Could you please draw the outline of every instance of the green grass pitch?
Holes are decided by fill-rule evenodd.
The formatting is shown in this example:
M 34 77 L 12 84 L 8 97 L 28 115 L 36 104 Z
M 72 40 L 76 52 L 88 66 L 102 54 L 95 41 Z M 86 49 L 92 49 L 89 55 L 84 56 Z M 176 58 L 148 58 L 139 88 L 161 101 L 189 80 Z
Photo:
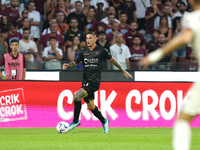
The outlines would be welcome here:
M 55 128 L 0 128 L 0 149 L 3 150 L 59 150 L 63 149 L 68 150 L 172 150 L 171 142 L 172 136 L 171 137 L 172 128 L 110 128 L 109 134 L 104 134 L 102 128 L 77 128 L 66 134 L 58 134 Z M 192 143 L 191 150 L 196 150 L 200 149 L 200 128 L 192 128 Z

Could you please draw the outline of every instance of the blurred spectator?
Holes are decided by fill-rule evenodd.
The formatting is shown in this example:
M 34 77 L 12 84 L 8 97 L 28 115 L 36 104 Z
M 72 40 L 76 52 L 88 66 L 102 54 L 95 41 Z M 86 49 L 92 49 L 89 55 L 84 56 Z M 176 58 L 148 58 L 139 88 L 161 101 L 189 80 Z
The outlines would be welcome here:
M 45 62 L 45 69 L 49 70 L 60 69 L 61 69 L 61 62 L 63 55 L 61 48 L 60 50 L 57 46 L 56 47 L 57 41 L 56 37 L 50 37 L 49 42 L 50 46 L 46 47 L 43 52 L 42 57 Z
M 78 36 L 80 38 L 81 44 L 79 44 L 83 47 L 85 47 L 86 43 L 85 40 L 86 42 L 85 36 L 81 30 L 79 29 L 78 28 L 78 20 L 75 18 L 71 18 L 71 20 L 69 24 L 70 26 L 70 28 L 65 35 L 64 42 L 65 40 L 66 44 L 67 47 L 72 45 L 72 40 L 74 36 Z
M 2 16 L 2 15 L 6 15 L 5 9 L 0 2 L 0 21 Z
M 64 0 L 58 0 L 58 6 L 57 6 L 54 8 L 53 8 L 51 12 L 48 16 L 48 20 L 49 20 L 53 17 L 56 17 L 56 13 L 59 11 L 63 11 L 64 15 L 65 13 L 65 18 L 67 18 L 70 13 L 69 11 L 65 6 Z
M 122 33 L 118 32 L 115 36 L 116 36 L 116 43 L 111 46 L 110 47 L 110 51 L 112 56 L 122 65 L 124 69 L 130 69 L 130 63 L 129 59 L 131 56 L 129 49 L 126 45 L 122 43 L 123 39 L 122 37 L 123 37 Z M 118 70 L 118 68 L 114 66 L 113 65 L 113 69 Z
M 18 27 L 19 29 L 22 28 L 23 24 L 22 26 L 22 22 L 23 18 L 28 18 L 28 10 L 26 9 L 25 8 L 22 12 L 22 14 L 20 20 L 16 23 L 18 23 Z M 29 20 L 29 28 L 31 28 L 31 22 Z
M 30 27 L 29 23 L 30 23 L 28 18 L 26 17 L 27 18 L 23 18 L 22 23 L 23 26 L 21 26 L 23 27 L 18 30 L 19 33 L 23 34 L 23 29 L 26 28 L 31 29 L 28 27 Z M 29 40 L 35 41 L 34 40 L 33 35 L 30 31 Z
M 151 0 L 151 2 L 152 6 L 147 8 L 145 15 L 146 23 L 146 42 L 149 42 L 152 38 L 152 34 L 151 36 L 154 26 L 154 21 L 156 17 L 161 15 L 162 8 L 161 6 L 157 4 L 157 0 Z
M 190 53 L 189 58 L 190 56 L 190 59 L 186 61 L 185 66 L 185 70 L 193 70 L 197 71 L 199 67 L 198 63 L 197 58 L 196 52 L 192 50 Z
M 120 1 L 122 0 L 110 0 L 109 2 L 109 6 L 113 6 L 115 8 L 116 16 L 114 16 L 118 19 L 119 19 L 119 15 L 122 8 L 121 9 Z
M 37 54 L 38 50 L 36 45 L 35 42 L 29 39 L 30 35 L 30 29 L 28 28 L 24 28 L 23 31 L 23 40 L 22 38 L 19 42 L 19 46 L 20 46 L 18 50 L 18 52 L 24 53 L 22 52 L 26 51 L 30 52 L 31 56 L 30 57 L 30 61 L 34 61 L 34 57 L 37 57 Z
M 35 5 L 34 1 L 29 1 L 28 6 L 27 4 L 27 8 L 29 13 L 28 12 L 28 17 L 31 22 L 31 33 L 33 33 L 34 41 L 36 42 L 40 37 L 40 31 L 39 27 L 40 23 L 40 13 L 38 11 L 34 10 Z
M 5 40 L 7 39 L 8 35 L 8 29 L 7 28 L 3 28 L 1 31 L 0 38 L 0 60 L 6 52 L 7 54 L 8 52 L 8 45 L 6 41 Z
M 68 20 L 68 25 L 69 23 L 70 22 L 72 17 L 73 17 L 77 18 L 78 22 L 78 29 L 80 29 L 80 30 L 85 32 L 86 34 L 88 31 L 87 24 L 88 24 L 86 16 L 82 13 L 82 2 L 80 1 L 76 1 L 75 4 L 75 10 L 76 8 L 75 12 L 69 14 L 68 18 L 67 22 Z
M 107 41 L 110 46 L 116 43 L 116 39 L 115 35 L 119 32 L 119 24 L 116 22 L 114 22 L 112 26 L 112 31 L 111 32 L 107 34 Z M 123 39 L 122 43 L 124 44 L 125 43 Z
M 132 47 L 133 45 L 133 39 L 132 41 L 133 36 L 137 34 L 138 35 L 140 36 L 141 40 L 141 45 L 139 45 L 145 49 L 145 40 L 143 35 L 137 31 L 138 24 L 134 21 L 131 21 L 129 25 L 129 31 L 126 33 L 125 33 L 123 37 L 124 37 L 125 42 L 128 47 Z
M 178 10 L 177 4 L 178 6 L 178 0 L 171 0 L 172 2 L 172 6 L 171 6 L 173 14 L 174 12 L 175 14 Z
M 146 22 L 145 17 L 145 13 L 148 6 L 149 8 L 150 4 L 150 0 L 134 0 L 136 8 L 136 14 L 138 25 L 138 30 L 145 29 L 143 30 L 147 29 L 145 27 Z
M 67 54 L 69 61 L 73 61 L 78 55 L 82 48 L 80 44 L 80 38 L 78 36 L 74 36 L 72 42 L 72 44 L 69 48 L 68 46 L 67 53 Z M 74 68 L 79 69 L 83 69 L 83 66 L 81 62 L 80 64 L 79 64 Z
M 147 55 L 147 51 L 139 45 L 141 45 L 141 39 L 139 35 L 134 35 L 133 38 L 133 45 L 134 46 L 130 47 L 129 48 L 131 55 L 131 57 L 129 59 L 131 64 L 130 66 L 131 70 L 135 70 L 140 68 L 137 63 L 138 61 L 142 59 Z
M 172 33 L 173 36 L 178 34 L 176 33 L 179 33 L 181 28 L 181 26 L 180 22 L 182 17 L 175 17 L 172 22 L 173 26 Z
M 178 10 L 175 14 L 174 12 L 173 18 L 177 17 L 181 17 L 186 16 L 190 13 L 186 11 L 187 9 L 186 4 L 184 2 L 180 2 L 178 5 L 179 10 L 178 8 L 179 12 Z
M 64 18 L 64 13 L 62 11 L 58 11 L 56 15 L 56 17 L 58 25 L 58 30 L 60 34 L 60 36 L 61 34 L 64 40 L 64 38 L 65 32 L 66 34 L 69 29 L 69 25 L 68 24 L 64 22 L 65 16 Z
M 57 0 L 46 0 L 46 17 L 50 14 L 55 7 L 57 7 Z
M 106 27 L 106 34 L 110 34 L 108 33 L 112 32 L 113 23 L 116 22 L 115 19 L 115 18 L 114 14 L 109 14 L 108 16 L 108 20 L 109 22 Z
M 97 5 L 96 12 L 96 20 L 100 22 L 103 18 L 105 18 L 107 13 L 106 10 L 103 9 L 104 5 L 104 1 L 106 0 L 97 0 L 97 4 L 95 5 Z
M 12 29 L 9 31 L 8 38 L 6 40 L 7 44 L 10 45 L 12 40 L 15 39 L 19 40 L 18 41 L 22 39 L 23 38 L 21 33 L 17 32 L 18 28 L 18 26 L 17 22 L 13 22 L 10 27 Z M 10 53 L 12 49 L 9 47 L 8 50 L 9 54 Z
M 80 44 L 80 38 L 78 36 L 74 36 L 72 40 L 72 44 L 69 48 L 68 46 L 67 53 L 67 54 L 69 61 L 73 61 L 78 55 L 78 54 L 81 50 L 82 48 Z
M 152 40 L 150 41 L 146 44 L 146 49 L 148 53 L 152 52 L 157 49 L 154 47 L 157 45 L 158 41 L 158 37 L 160 33 L 160 31 L 156 29 L 154 29 L 152 35 Z
M 107 49 L 108 51 L 109 49 L 109 45 L 107 44 L 105 31 L 99 31 L 98 34 L 98 39 L 96 43 L 97 45 L 102 46 L 102 47 Z
M 165 16 L 163 15 L 167 16 L 168 23 L 168 27 L 171 28 L 172 28 L 172 17 L 173 15 L 172 11 L 171 11 L 169 6 L 168 5 L 164 5 L 163 9 L 163 13 L 162 16 Z M 161 16 L 157 16 L 154 21 L 154 28 L 155 28 L 159 27 L 160 21 Z
M 114 18 L 116 19 L 112 22 L 116 21 L 116 22 L 120 23 L 121 22 L 117 19 L 116 18 L 116 12 L 114 7 L 113 6 L 109 6 L 107 13 L 108 15 L 113 14 L 114 14 Z M 106 24 L 109 24 L 108 16 L 104 18 L 100 21 Z
M 95 18 L 96 14 L 95 7 L 94 6 L 90 6 L 88 10 L 87 17 L 87 22 L 88 22 L 87 26 L 88 30 L 96 32 L 97 30 L 98 22 Z
M 126 12 L 128 18 L 127 23 L 129 24 L 131 20 L 133 20 L 137 22 L 136 9 L 135 2 L 134 1 L 126 0 L 121 0 L 120 5 L 120 9 L 125 12 Z M 140 9 L 139 7 L 138 9 Z
M 126 24 L 127 20 L 127 14 L 126 13 L 122 11 L 121 13 L 120 11 L 120 19 L 119 30 L 122 34 L 126 34 L 124 33 L 128 32 L 129 28 L 130 27 Z
M 61 36 L 57 34 L 56 35 L 57 29 L 57 23 L 52 23 L 50 26 L 51 33 L 47 34 L 46 34 L 42 36 L 41 37 L 36 43 L 40 56 L 41 56 L 41 53 L 45 47 L 49 47 L 51 46 L 50 43 L 50 39 L 51 37 L 55 37 L 57 42 L 56 45 L 56 47 L 60 47 L 58 48 L 63 49 L 63 41 L 64 43 L 62 36 Z M 42 49 L 40 46 L 39 48 L 40 44 L 42 44 Z
M 39 12 L 40 14 L 40 23 L 39 27 L 40 31 L 42 31 L 43 23 L 47 18 L 46 17 L 46 0 L 34 0 L 35 4 L 35 10 Z
M 170 28 L 169 27 L 168 19 L 167 16 L 163 15 L 165 16 L 161 16 L 160 19 L 159 27 L 157 29 L 161 32 L 159 33 L 164 34 L 165 38 L 165 42 L 168 42 L 172 37 L 172 29 Z
M 42 32 L 42 36 L 43 35 L 51 33 L 50 27 L 46 29 L 44 29 L 44 31 Z M 57 19 L 53 17 L 53 18 L 50 19 L 49 24 L 50 26 L 52 23 L 57 24 Z M 57 29 L 56 34 L 61 35 L 59 31 Z
M 65 6 L 70 12 L 71 7 L 70 2 L 72 0 L 65 0 Z
M 87 16 L 89 8 L 90 8 L 90 0 L 83 0 L 83 4 L 82 13 L 86 16 Z M 94 7 L 94 9 L 95 9 L 95 8 Z
M 28 51 L 24 51 L 23 54 L 25 58 L 27 65 L 26 69 L 29 70 L 35 70 L 36 69 L 35 65 L 33 61 L 30 61 L 31 55 L 32 54 Z
M 99 31 L 104 31 L 105 33 L 106 29 L 106 25 L 102 22 L 99 22 L 99 23 L 97 27 L 97 36 Z
M 16 8 L 18 5 L 18 0 L 11 0 L 11 7 L 7 7 L 5 10 L 5 12 L 9 18 L 10 23 L 15 22 L 17 22 L 19 20 L 20 16 L 18 10 L 16 10 Z
M 103 8 L 102 6 L 103 11 L 106 11 L 109 6 L 108 2 L 106 1 L 108 0 L 91 0 L 90 2 L 91 6 L 95 6 L 96 10 L 98 8 L 98 4 L 101 3 L 103 3 Z
M 4 28 L 8 28 L 6 29 L 10 30 L 10 24 L 9 19 L 7 15 L 2 15 L 1 20 L 0 27 L 1 29 Z

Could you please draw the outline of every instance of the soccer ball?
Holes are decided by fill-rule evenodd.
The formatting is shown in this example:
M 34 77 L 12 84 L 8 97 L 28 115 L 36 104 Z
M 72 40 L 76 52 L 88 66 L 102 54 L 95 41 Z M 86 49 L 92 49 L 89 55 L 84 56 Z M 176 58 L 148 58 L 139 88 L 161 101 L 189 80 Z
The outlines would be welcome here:
M 62 121 L 58 123 L 56 127 L 58 133 L 68 133 L 69 131 L 69 124 L 67 122 L 63 121 Z

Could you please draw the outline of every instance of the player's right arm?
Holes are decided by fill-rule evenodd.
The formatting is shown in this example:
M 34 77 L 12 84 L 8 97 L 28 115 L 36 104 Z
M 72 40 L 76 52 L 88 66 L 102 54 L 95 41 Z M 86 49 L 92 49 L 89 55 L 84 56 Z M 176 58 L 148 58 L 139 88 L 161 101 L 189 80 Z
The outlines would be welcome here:
M 139 63 L 140 65 L 145 67 L 149 66 L 149 65 L 157 62 L 164 56 L 165 56 L 173 51 L 177 50 L 180 47 L 187 44 L 188 43 L 192 40 L 194 34 L 192 30 L 187 28 L 186 28 L 182 30 L 180 35 L 175 37 L 164 46 L 165 47 L 160 48 L 153 52 L 148 55 L 142 59 Z
M 64 70 L 68 68 L 72 68 L 76 66 L 77 65 L 76 62 L 73 61 L 69 63 L 64 63 L 62 69 Z

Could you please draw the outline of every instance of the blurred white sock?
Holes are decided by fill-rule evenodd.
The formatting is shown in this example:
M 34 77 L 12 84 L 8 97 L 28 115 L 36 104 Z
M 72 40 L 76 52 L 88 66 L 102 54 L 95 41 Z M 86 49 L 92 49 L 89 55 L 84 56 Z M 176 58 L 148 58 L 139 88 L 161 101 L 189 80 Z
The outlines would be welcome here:
M 191 136 L 191 132 L 190 125 L 187 121 L 181 120 L 179 120 L 175 122 L 173 130 L 173 137 L 172 141 L 173 149 L 176 150 L 189 150 L 190 148 Z

